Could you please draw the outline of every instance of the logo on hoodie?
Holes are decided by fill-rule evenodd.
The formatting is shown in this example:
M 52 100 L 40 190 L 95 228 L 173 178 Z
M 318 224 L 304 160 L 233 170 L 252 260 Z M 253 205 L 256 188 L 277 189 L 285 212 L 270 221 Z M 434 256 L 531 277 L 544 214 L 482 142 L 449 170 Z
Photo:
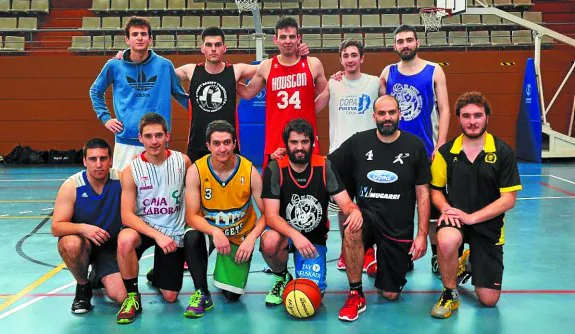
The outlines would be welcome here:
M 152 76 L 151 78 L 147 78 L 143 70 L 138 71 L 138 77 L 135 79 L 131 77 L 125 76 L 129 86 L 136 90 L 140 92 L 144 92 L 148 91 L 154 87 L 157 81 L 157 75 Z M 135 95 L 138 97 L 146 97 L 151 96 L 148 94 L 140 93 Z

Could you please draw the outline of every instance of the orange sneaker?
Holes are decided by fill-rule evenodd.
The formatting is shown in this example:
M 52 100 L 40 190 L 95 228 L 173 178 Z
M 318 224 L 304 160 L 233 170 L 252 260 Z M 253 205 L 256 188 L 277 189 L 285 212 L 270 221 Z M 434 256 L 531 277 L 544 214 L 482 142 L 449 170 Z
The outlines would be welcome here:
M 343 256 L 344 255 L 340 255 L 339 259 L 336 266 L 338 270 L 346 270 L 346 265 Z

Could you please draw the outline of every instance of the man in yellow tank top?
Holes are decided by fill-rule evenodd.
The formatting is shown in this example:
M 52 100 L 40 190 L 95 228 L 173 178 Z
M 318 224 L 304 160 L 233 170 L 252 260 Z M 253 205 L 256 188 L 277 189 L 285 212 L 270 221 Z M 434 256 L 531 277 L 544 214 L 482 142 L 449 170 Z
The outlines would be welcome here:
M 214 285 L 222 290 L 225 297 L 229 300 L 236 300 L 244 293 L 255 243 L 265 227 L 264 215 L 257 219 L 252 199 L 263 213 L 263 202 L 261 198 L 262 184 L 261 177 L 250 161 L 234 152 L 236 137 L 234 127 L 226 121 L 216 120 L 208 125 L 206 133 L 206 145 L 211 154 L 197 160 L 188 170 L 186 182 L 186 220 L 188 227 L 184 240 L 188 262 L 196 291 L 191 297 L 184 316 L 196 318 L 203 316 L 205 312 L 213 308 L 213 304 L 207 284 L 207 269 L 209 252 L 216 250 L 218 254 L 214 274 Z M 205 234 L 209 236 L 210 250 L 206 249 Z

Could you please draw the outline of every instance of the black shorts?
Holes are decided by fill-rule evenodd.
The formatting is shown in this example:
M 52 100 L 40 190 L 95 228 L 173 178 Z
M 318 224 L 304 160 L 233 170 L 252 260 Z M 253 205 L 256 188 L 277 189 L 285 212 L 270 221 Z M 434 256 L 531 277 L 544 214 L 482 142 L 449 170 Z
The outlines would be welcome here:
M 165 254 L 161 248 L 156 245 L 155 241 L 151 238 L 140 233 L 141 240 L 142 240 L 140 245 L 136 250 L 136 252 L 139 260 L 146 249 L 155 246 L 154 255 L 154 286 L 160 289 L 172 291 L 180 291 L 183 283 L 183 266 L 185 261 L 184 248 L 178 248 L 176 252 Z
M 464 225 L 460 228 L 443 223 L 437 227 L 438 231 L 443 228 L 455 228 L 462 234 L 464 243 L 468 243 L 470 251 L 470 259 L 472 274 L 472 284 L 476 287 L 487 288 L 497 290 L 501 290 L 502 279 L 504 267 L 503 262 L 503 245 L 495 244 L 487 238 L 473 229 L 473 227 Z
M 102 278 L 115 273 L 119 273 L 119 269 L 117 261 L 116 249 L 112 249 L 98 246 L 91 242 L 91 249 L 89 261 L 95 274 L 95 279 L 98 283 Z
M 389 292 L 401 292 L 407 282 L 406 277 L 408 270 L 408 265 L 411 258 L 409 251 L 413 242 L 412 240 L 402 240 L 394 239 L 389 236 L 382 230 L 382 226 L 372 212 L 362 209 L 363 221 L 363 241 L 366 248 L 374 244 L 377 246 L 376 255 L 378 269 L 375 280 L 375 288 Z

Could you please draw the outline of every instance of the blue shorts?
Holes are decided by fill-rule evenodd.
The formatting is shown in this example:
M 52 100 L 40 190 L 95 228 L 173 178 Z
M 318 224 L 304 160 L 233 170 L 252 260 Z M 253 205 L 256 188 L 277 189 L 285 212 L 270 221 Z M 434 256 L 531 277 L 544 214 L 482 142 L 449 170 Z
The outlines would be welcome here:
M 290 250 L 293 250 L 294 256 L 295 272 L 296 278 L 306 278 L 315 282 L 319 287 L 323 294 L 327 287 L 326 279 L 327 275 L 326 257 L 327 253 L 327 247 L 325 246 L 313 244 L 318 254 L 317 258 L 309 259 L 305 259 L 295 248 L 289 239 Z

